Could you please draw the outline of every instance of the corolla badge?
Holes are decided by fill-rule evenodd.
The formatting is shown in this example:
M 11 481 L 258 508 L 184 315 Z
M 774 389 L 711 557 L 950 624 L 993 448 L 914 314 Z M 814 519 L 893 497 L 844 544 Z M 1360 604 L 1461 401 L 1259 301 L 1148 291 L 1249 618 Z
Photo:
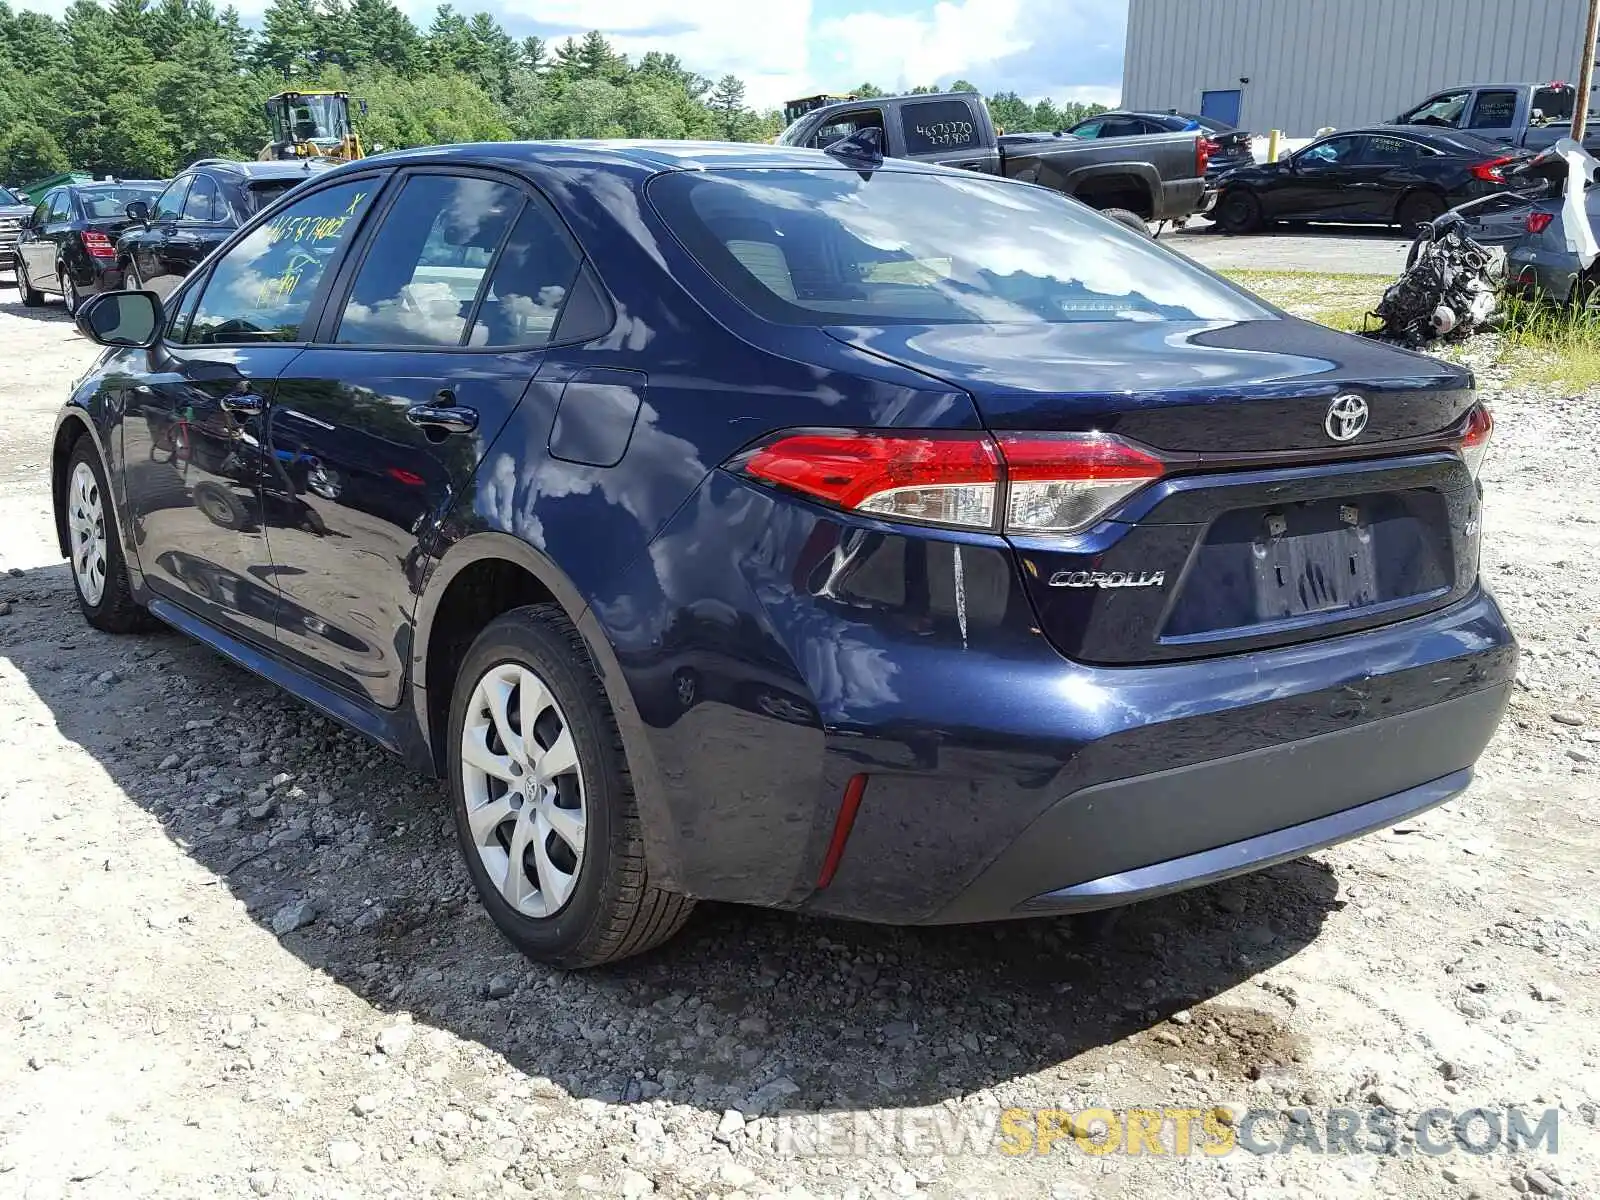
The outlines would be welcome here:
M 1052 575 L 1049 581 L 1050 587 L 1087 588 L 1139 588 L 1164 586 L 1165 571 L 1141 572 L 1060 571 Z
M 1352 394 L 1344 394 L 1334 398 L 1330 404 L 1325 419 L 1325 431 L 1336 442 L 1348 442 L 1359 436 L 1367 426 L 1370 413 L 1368 404 L 1362 397 Z

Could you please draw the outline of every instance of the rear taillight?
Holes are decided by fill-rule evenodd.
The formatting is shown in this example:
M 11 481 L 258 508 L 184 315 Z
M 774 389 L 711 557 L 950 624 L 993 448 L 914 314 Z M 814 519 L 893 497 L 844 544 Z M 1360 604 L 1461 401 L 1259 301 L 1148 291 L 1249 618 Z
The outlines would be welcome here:
M 1494 424 L 1491 413 L 1483 405 L 1478 405 L 1470 412 L 1468 425 L 1460 444 L 1461 453 L 1471 475 L 1476 478 L 1480 471 L 1491 441 Z
M 105 234 L 95 231 L 86 231 L 81 234 L 83 244 L 88 254 L 97 258 L 109 258 L 115 256 L 115 249 L 109 238 Z
M 1088 527 L 1124 499 L 1164 473 L 1163 461 L 1115 436 L 1093 433 L 980 435 L 901 434 L 829 431 L 782 434 L 736 459 L 730 466 L 746 475 L 844 509 L 875 516 L 957 528 L 987 529 L 1027 535 L 1074 533 Z
M 1209 138 L 1201 137 L 1196 140 L 1196 176 L 1203 176 L 1208 168 L 1210 159 L 1221 151 L 1221 147 L 1219 143 Z
M 1527 232 L 1535 235 L 1542 234 L 1552 224 L 1555 214 L 1546 212 L 1532 212 L 1526 217 L 1525 226 Z
M 1502 156 L 1475 165 L 1470 168 L 1470 172 L 1473 176 L 1481 181 L 1497 184 L 1502 184 L 1506 182 L 1502 169 L 1516 160 L 1510 156 Z

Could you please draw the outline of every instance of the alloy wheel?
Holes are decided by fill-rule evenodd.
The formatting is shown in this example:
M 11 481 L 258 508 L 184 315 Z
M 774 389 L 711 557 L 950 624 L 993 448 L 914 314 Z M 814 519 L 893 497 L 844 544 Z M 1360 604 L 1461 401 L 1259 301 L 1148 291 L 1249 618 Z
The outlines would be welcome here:
M 105 525 L 105 510 L 99 485 L 91 466 L 85 462 L 79 462 L 75 468 L 70 483 L 68 519 L 72 538 L 72 557 L 74 576 L 83 599 L 92 607 L 99 605 L 104 595 L 107 572 L 107 543 Z
M 586 794 L 572 728 L 548 685 L 533 671 L 517 662 L 504 662 L 487 669 L 473 688 L 461 734 L 461 770 L 467 821 L 473 845 L 488 876 L 507 904 L 524 916 L 537 919 L 555 915 L 570 898 L 583 863 L 587 823 Z
M 68 275 L 64 274 L 60 277 L 63 300 L 68 315 L 75 315 L 81 303 L 81 296 L 75 283 Z

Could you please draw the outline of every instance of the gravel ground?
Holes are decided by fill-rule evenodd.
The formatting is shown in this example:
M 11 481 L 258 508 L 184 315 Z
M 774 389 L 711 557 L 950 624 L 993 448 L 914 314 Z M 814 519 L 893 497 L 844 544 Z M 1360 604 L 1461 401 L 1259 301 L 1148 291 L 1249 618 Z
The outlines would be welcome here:
M 1204 219 L 1194 219 L 1182 230 L 1163 231 L 1160 242 L 1215 270 L 1312 271 L 1331 275 L 1396 274 L 1403 269 L 1410 241 L 1394 230 L 1345 226 L 1300 226 L 1240 236 L 1223 235 Z
M 1586 570 L 1600 548 L 1600 400 L 1509 392 L 1485 377 L 1498 414 L 1484 568 L 1525 642 L 1522 686 L 1469 794 L 1401 828 L 1234 883 L 1140 906 L 1098 942 L 1067 921 L 907 932 L 706 905 L 666 949 L 610 970 L 574 975 L 531 965 L 507 949 L 471 897 L 435 786 L 207 651 L 173 634 L 110 639 L 81 622 L 49 529 L 48 436 L 58 402 L 93 355 L 56 307 L 33 313 L 0 295 L 0 793 L 0 1197 L 954 1196 L 1168 1198 L 1592 1196 L 1600 1157 L 1600 900 L 1595 758 L 1600 756 L 1600 578 Z M 1005 1155 L 1037 1121 L 1002 1109 L 1223 1108 L 1222 1132 L 1248 1108 L 1308 1107 L 1319 1139 L 1322 1109 L 1382 1104 L 1406 1118 L 1430 1107 L 1557 1109 L 1560 1148 L 1425 1155 L 1404 1139 L 1393 1154 L 1195 1153 L 1092 1155 L 1066 1137 L 1048 1154 Z M 798 1108 L 826 1114 L 804 1123 L 777 1114 Z M 1269 1144 L 1289 1125 L 1260 1125 Z

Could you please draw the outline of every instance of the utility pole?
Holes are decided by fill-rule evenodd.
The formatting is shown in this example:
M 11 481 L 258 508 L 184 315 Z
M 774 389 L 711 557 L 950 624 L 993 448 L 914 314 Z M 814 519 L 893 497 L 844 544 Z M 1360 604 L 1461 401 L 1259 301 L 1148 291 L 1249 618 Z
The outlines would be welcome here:
M 1572 123 L 1572 138 L 1581 145 L 1584 141 L 1595 62 L 1597 37 L 1600 37 L 1600 0 L 1590 0 L 1586 32 L 1582 46 L 1583 53 L 1581 63 Z

